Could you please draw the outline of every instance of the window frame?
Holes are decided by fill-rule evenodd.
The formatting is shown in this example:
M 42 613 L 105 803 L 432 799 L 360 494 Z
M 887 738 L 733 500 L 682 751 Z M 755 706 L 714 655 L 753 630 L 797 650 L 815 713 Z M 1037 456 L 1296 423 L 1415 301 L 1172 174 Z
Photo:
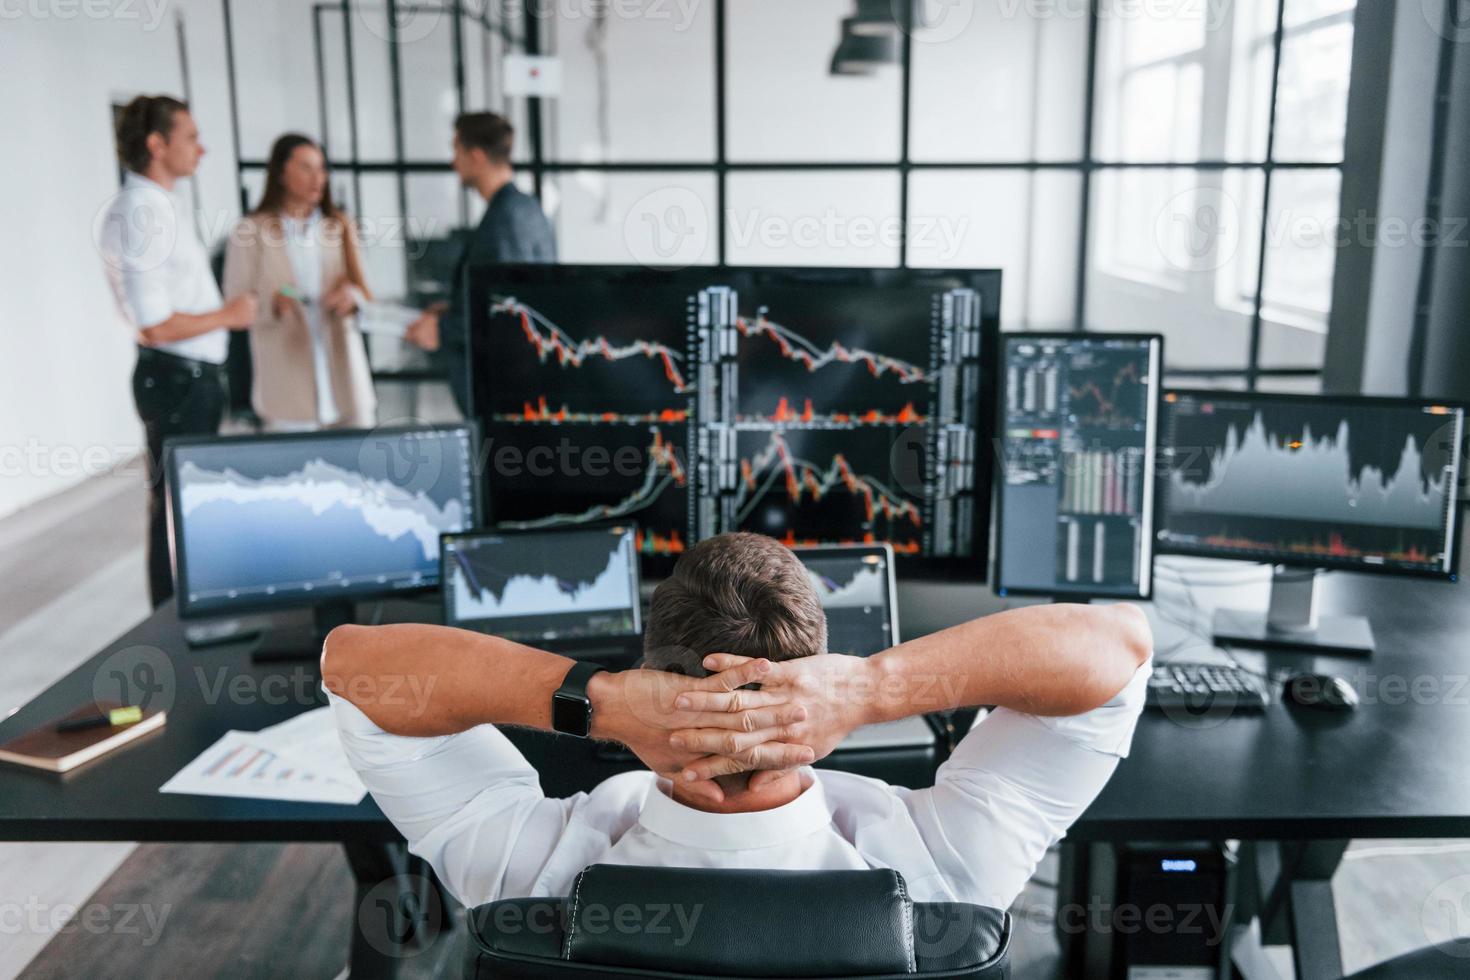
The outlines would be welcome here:
M 547 175 L 578 171 L 615 173 L 708 172 L 716 177 L 715 264 L 725 265 L 728 242 L 727 184 L 730 173 L 748 171 L 870 170 L 897 174 L 899 189 L 899 221 L 904 233 L 899 244 L 898 268 L 907 268 L 910 179 L 915 172 L 942 170 L 1060 171 L 1081 177 L 1072 331 L 1088 331 L 1088 276 L 1099 230 L 1093 226 L 1093 185 L 1098 174 L 1118 169 L 1260 172 L 1261 176 L 1261 215 L 1253 295 L 1242 296 L 1250 312 L 1249 350 L 1245 367 L 1220 369 L 1186 365 L 1173 365 L 1170 372 L 1197 378 L 1241 379 L 1253 391 L 1259 379 L 1273 377 L 1321 378 L 1322 366 L 1263 367 L 1260 362 L 1273 178 L 1277 170 L 1335 170 L 1341 186 L 1342 161 L 1276 160 L 1276 132 L 1284 40 L 1356 17 L 1356 6 L 1286 26 L 1287 0 L 1275 0 L 1274 30 L 1246 40 L 1252 53 L 1268 43 L 1271 47 L 1266 146 L 1261 160 L 1125 161 L 1100 159 L 1095 148 L 1099 95 L 1099 6 L 1102 0 L 1088 0 L 1081 156 L 1074 161 L 992 160 L 917 162 L 910 159 L 912 24 L 900 24 L 900 150 L 897 162 L 813 161 L 730 162 L 726 131 L 728 22 L 735 14 L 731 0 L 713 0 L 711 66 L 714 76 L 715 159 L 709 161 L 645 162 L 600 162 L 547 159 L 542 101 L 527 96 L 521 105 L 529 156 L 516 167 L 529 173 L 536 196 L 541 197 Z M 404 150 L 402 70 L 396 38 L 400 11 L 437 11 L 452 17 L 453 73 L 460 111 L 467 105 L 464 31 L 475 28 L 500 39 L 506 50 L 543 53 L 543 21 L 538 15 L 523 18 L 518 35 L 509 24 L 495 23 L 483 8 L 472 16 L 462 1 L 391 0 L 365 5 L 349 0 L 319 0 L 313 6 L 314 44 L 321 139 L 328 144 L 328 88 L 322 24 L 324 16 L 341 16 L 350 157 L 333 159 L 334 168 L 348 173 L 359 201 L 362 174 L 385 173 L 396 176 L 400 218 L 407 219 L 407 175 L 453 172 L 447 161 L 409 159 Z M 353 50 L 362 40 L 352 26 L 354 9 L 386 8 L 392 93 L 393 159 L 365 160 L 359 156 Z M 265 170 L 265 160 L 243 158 L 239 152 L 239 98 L 230 0 L 221 0 L 237 175 L 242 210 L 246 210 L 244 174 Z M 1130 67 L 1132 73 L 1160 63 L 1202 65 L 1202 97 L 1210 85 L 1204 48 Z M 461 195 L 460 217 L 467 224 L 471 210 L 467 192 Z M 913 13 L 906 5 L 899 16 L 907 21 Z M 1169 288 L 1168 278 L 1150 285 Z

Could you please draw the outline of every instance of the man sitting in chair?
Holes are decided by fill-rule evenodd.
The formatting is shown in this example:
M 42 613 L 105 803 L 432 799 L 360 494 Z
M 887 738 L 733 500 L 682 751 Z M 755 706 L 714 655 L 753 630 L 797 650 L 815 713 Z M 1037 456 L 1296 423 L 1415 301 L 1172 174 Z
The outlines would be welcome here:
M 1128 749 L 1150 672 L 1151 637 L 1146 618 L 1133 606 L 1050 605 L 1008 610 L 905 643 L 870 658 L 826 654 L 826 621 L 818 596 L 797 556 L 771 537 L 728 533 L 694 545 L 655 592 L 647 620 L 644 667 L 591 674 L 567 658 L 491 636 L 429 625 L 342 626 L 327 637 L 321 667 L 347 753 L 379 806 L 456 897 L 468 907 L 516 896 L 566 896 L 577 873 L 593 863 L 714 868 L 896 869 L 916 901 L 961 901 L 1007 909 L 1047 851 L 1099 793 Z M 997 706 L 964 737 L 929 789 L 914 790 L 847 773 L 809 768 L 861 724 L 974 705 Z M 625 744 L 650 770 L 616 775 L 587 792 L 558 800 L 543 795 L 536 771 L 496 726 L 553 729 L 553 696 L 561 689 L 556 728 Z

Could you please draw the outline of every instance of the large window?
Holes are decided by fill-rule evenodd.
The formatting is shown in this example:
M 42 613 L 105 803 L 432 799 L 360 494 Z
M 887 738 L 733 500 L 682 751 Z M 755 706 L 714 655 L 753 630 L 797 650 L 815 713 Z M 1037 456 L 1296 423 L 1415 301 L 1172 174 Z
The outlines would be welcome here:
M 448 167 L 449 124 L 460 109 L 495 108 L 517 121 L 522 183 L 540 196 L 557 224 L 563 258 L 571 262 L 999 267 L 1005 272 L 1002 318 L 1006 328 L 1163 332 L 1174 372 L 1227 385 L 1308 385 L 1321 373 L 1332 286 L 1355 0 L 1050 0 L 1044 3 L 961 3 L 915 0 L 909 31 L 894 32 L 893 60 L 859 75 L 831 71 L 844 19 L 879 7 L 903 12 L 904 2 L 859 5 L 853 0 L 622 0 L 464 0 L 454 3 L 268 1 L 299 30 L 300 57 L 242 58 L 242 52 L 282 48 L 244 43 L 250 27 L 235 27 L 243 186 L 257 187 L 272 119 L 326 138 L 344 198 L 372 228 L 370 265 L 383 292 L 412 292 L 417 245 L 478 219 L 479 202 L 458 188 Z M 561 91 L 550 98 L 507 97 L 502 90 L 504 58 L 515 51 L 558 55 Z M 317 101 L 256 99 L 281 77 L 316 88 Z

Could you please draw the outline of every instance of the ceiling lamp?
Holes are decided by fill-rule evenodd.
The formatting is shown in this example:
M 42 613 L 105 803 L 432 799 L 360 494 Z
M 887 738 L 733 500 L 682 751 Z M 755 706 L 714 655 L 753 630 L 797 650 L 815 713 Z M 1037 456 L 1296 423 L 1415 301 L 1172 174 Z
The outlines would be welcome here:
M 896 14 L 896 8 L 899 0 L 857 0 L 856 15 L 844 22 L 854 35 L 865 36 L 896 36 L 899 29 Z
M 896 27 L 890 16 L 888 23 L 894 28 L 886 31 L 875 31 L 871 22 L 863 23 L 857 16 L 843 19 L 840 41 L 832 59 L 830 70 L 833 75 L 861 75 L 870 74 L 880 67 L 897 64 L 899 59 L 899 46 Z

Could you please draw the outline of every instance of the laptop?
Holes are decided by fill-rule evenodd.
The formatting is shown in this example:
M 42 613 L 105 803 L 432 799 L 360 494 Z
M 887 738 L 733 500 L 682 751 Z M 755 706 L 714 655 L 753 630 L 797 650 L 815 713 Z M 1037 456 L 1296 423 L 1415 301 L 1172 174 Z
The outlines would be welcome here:
M 847 546 L 828 546 L 794 549 L 818 591 L 828 620 L 828 652 L 864 657 L 871 656 L 899 644 L 899 628 L 893 552 L 888 544 Z M 837 751 L 924 746 L 934 745 L 938 735 L 922 714 L 902 719 L 864 726 L 854 731 L 837 747 Z
M 565 528 L 509 531 L 483 530 L 446 534 L 441 537 L 441 589 L 445 625 L 483 632 L 578 659 L 635 659 L 642 651 L 639 564 L 634 524 L 600 524 Z

